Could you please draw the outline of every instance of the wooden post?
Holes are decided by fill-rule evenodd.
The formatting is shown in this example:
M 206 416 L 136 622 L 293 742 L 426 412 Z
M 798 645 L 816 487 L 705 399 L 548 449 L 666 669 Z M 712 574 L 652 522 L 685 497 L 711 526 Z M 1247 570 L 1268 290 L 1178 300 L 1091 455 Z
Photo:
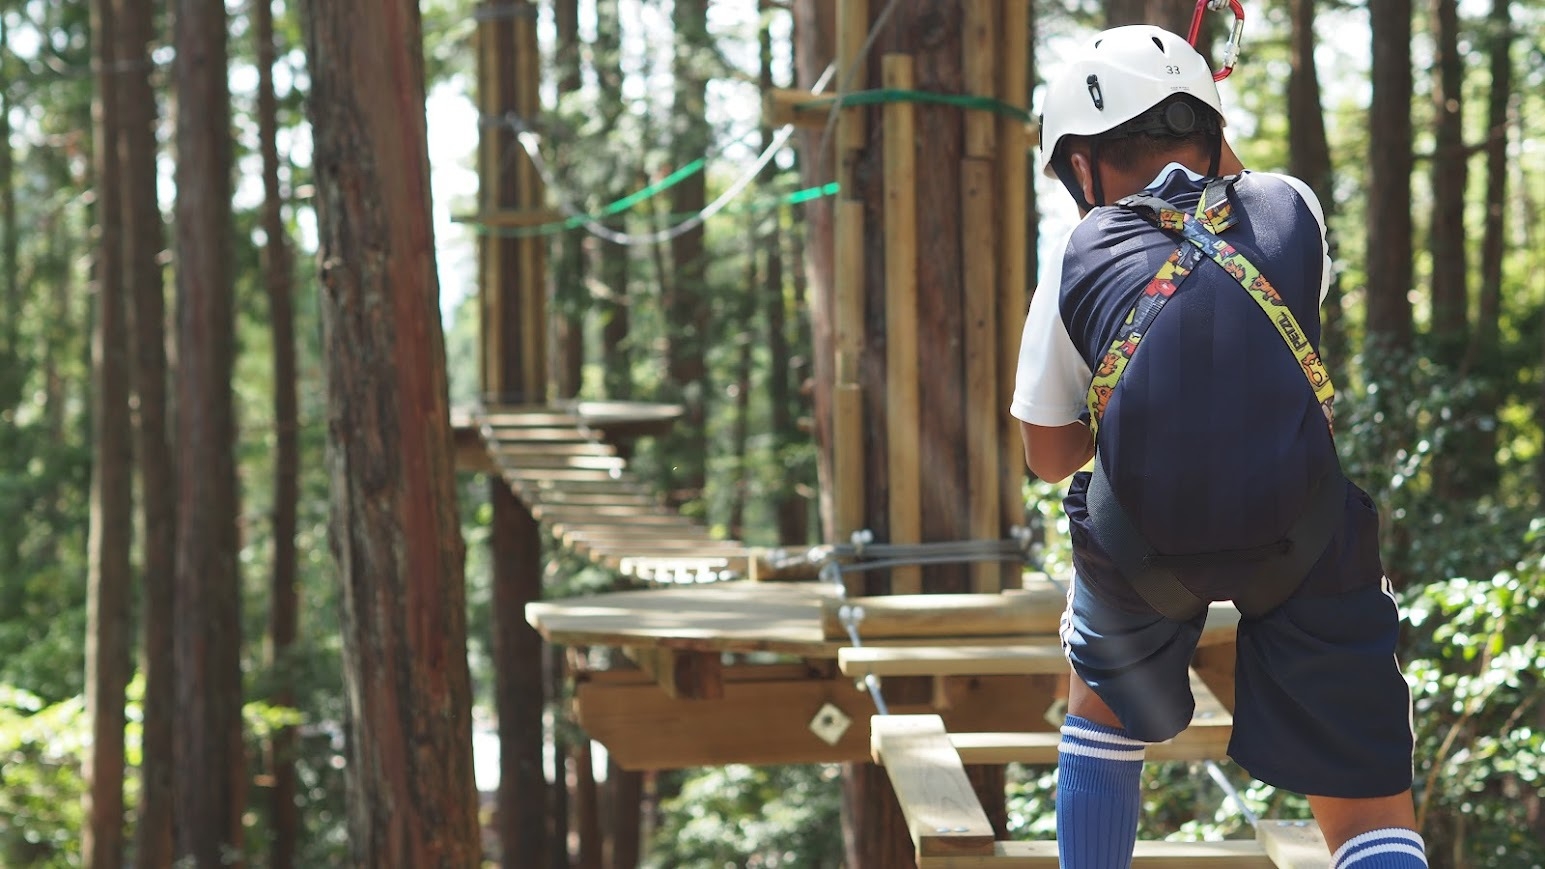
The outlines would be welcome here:
M 969 530 L 974 539 L 996 539 L 1003 535 L 1000 518 L 1000 419 L 1008 410 L 999 403 L 998 374 L 1001 363 L 997 318 L 997 228 L 995 224 L 995 160 L 998 144 L 996 116 L 980 110 L 964 114 L 965 135 L 961 177 L 963 290 L 965 295 L 966 411 Z M 996 36 L 994 28 L 1002 0 L 966 0 L 962 54 L 965 88 L 972 96 L 991 97 L 996 94 Z M 974 592 L 996 592 L 1002 588 L 1002 565 L 996 562 L 973 564 L 970 579 Z
M 1035 280 L 1026 267 L 1030 207 L 1027 194 L 1029 144 L 1023 120 L 1000 114 L 997 119 L 999 143 L 996 158 L 998 181 L 994 188 L 999 199 L 996 209 L 999 221 L 997 244 L 997 308 L 999 372 L 995 419 L 998 423 L 1000 524 L 1008 526 L 1021 521 L 1024 514 L 1023 484 L 1025 475 L 1018 423 L 1008 413 L 1015 384 L 1019 344 L 1027 307 L 1029 281 Z M 999 23 L 998 96 L 1006 104 L 1029 109 L 1030 42 L 1029 21 L 1031 0 L 995 0 L 1001 7 L 995 18 Z M 1001 581 L 1006 588 L 1022 586 L 1020 571 L 1005 570 Z
M 835 386 L 833 401 L 833 504 L 836 532 L 841 541 L 865 526 L 864 447 L 864 416 L 859 366 L 864 344 L 864 207 L 853 183 L 852 169 L 857 153 L 864 145 L 867 129 L 862 110 L 841 109 L 838 115 L 835 132 L 837 165 L 841 194 L 836 206 L 834 289 Z M 850 77 L 863 84 L 865 75 L 851 73 L 868 29 L 868 0 L 848 0 L 837 7 L 837 89 Z M 860 577 L 849 580 L 849 593 L 862 593 Z
M 915 166 L 915 113 L 913 103 L 903 101 L 888 103 L 883 109 L 885 206 L 886 432 L 889 492 L 888 505 L 889 542 L 912 543 L 921 541 L 918 366 L 917 351 L 917 248 Z M 905 54 L 886 54 L 882 60 L 882 83 L 887 89 L 910 90 L 914 87 L 913 59 Z M 921 567 L 911 566 L 891 569 L 892 594 L 917 594 L 923 589 Z

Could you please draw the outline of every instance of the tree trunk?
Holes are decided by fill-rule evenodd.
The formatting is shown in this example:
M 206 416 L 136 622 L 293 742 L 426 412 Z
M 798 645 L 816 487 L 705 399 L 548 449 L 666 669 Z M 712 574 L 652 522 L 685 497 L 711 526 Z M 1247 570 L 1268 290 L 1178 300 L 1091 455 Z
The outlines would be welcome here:
M 1486 207 L 1481 253 L 1479 302 L 1476 322 L 1471 338 L 1466 369 L 1490 376 L 1498 376 L 1499 327 L 1506 245 L 1505 225 L 1508 163 L 1507 154 L 1510 101 L 1512 97 L 1513 66 L 1510 55 L 1513 35 L 1509 0 L 1493 0 L 1488 22 L 1491 85 L 1487 105 L 1487 125 L 1484 152 L 1486 156 Z
M 246 772 L 242 736 L 242 678 L 239 651 L 241 633 L 234 416 L 231 385 L 234 347 L 232 169 L 225 7 L 195 0 L 179 0 L 176 10 L 177 153 L 176 250 L 181 308 L 179 322 L 179 500 L 176 569 L 175 651 L 177 670 L 177 856 L 203 866 L 216 866 L 241 849 Z
M 821 539 L 831 541 L 836 535 L 833 507 L 832 413 L 835 376 L 833 302 L 834 236 L 833 209 L 830 197 L 811 199 L 802 205 L 804 233 L 803 279 L 807 288 L 802 301 L 810 327 L 812 349 L 810 388 L 817 458 Z M 806 91 L 812 88 L 835 57 L 835 5 L 817 0 L 793 0 L 796 86 Z M 834 173 L 831 141 L 822 149 L 823 132 L 802 129 L 799 134 L 801 185 L 808 187 L 829 183 Z
M 636 869 L 641 859 L 641 811 L 643 796 L 643 773 L 624 770 L 613 760 L 609 760 L 607 782 L 610 795 L 608 802 L 609 821 L 607 825 L 609 847 L 605 869 Z
M 590 295 L 587 289 L 584 246 L 587 233 L 576 228 L 556 238 L 561 253 L 555 258 L 554 304 L 554 399 L 575 398 L 581 389 L 585 356 L 584 324 Z M 558 97 L 578 92 L 582 85 L 581 73 L 578 0 L 555 0 L 553 5 L 557 36 L 556 65 Z M 572 180 L 573 159 L 564 157 L 560 163 Z M 571 145 L 572 134 L 566 132 L 562 144 Z
M 275 682 L 271 702 L 281 708 L 295 705 L 291 652 L 296 636 L 298 620 L 296 532 L 299 491 L 299 463 L 296 341 L 293 308 L 293 269 L 283 210 L 277 144 L 278 114 L 273 72 L 276 51 L 271 0 L 253 0 L 251 7 L 258 73 L 258 125 L 265 197 L 262 214 L 266 259 L 264 267 L 272 337 L 273 405 L 275 433 L 272 532 L 274 542 L 269 621 L 269 664 Z M 268 747 L 268 763 L 272 778 L 269 862 L 271 869 L 293 869 L 301 828 L 298 810 L 294 728 L 281 726 L 272 734 Z
M 598 239 L 592 242 L 596 251 L 598 277 L 608 296 L 602 306 L 602 364 L 606 398 L 627 399 L 632 396 L 632 354 L 628 343 L 630 330 L 629 303 L 629 247 Z M 593 66 L 599 92 L 599 110 L 604 117 L 604 129 L 615 129 L 626 105 L 622 97 L 621 19 L 618 0 L 596 0 L 596 35 L 592 48 Z M 618 181 L 605 188 L 608 201 L 614 201 L 625 194 L 625 180 L 635 175 L 634 154 L 614 153 L 611 176 Z M 621 232 L 626 230 L 626 221 L 619 216 L 604 221 L 610 229 Z
M 1320 202 L 1328 224 L 1335 208 L 1333 172 L 1321 101 L 1321 92 L 1315 59 L 1317 42 L 1314 30 L 1317 0 L 1290 0 L 1291 36 L 1291 69 L 1288 81 L 1289 149 L 1289 172 L 1307 183 Z M 1336 382 L 1343 382 L 1347 355 L 1340 277 L 1333 274 L 1330 290 L 1321 308 L 1322 326 L 1321 350 L 1332 370 Z M 1333 259 L 1337 243 L 1333 236 L 1329 241 Z
M 1433 194 L 1432 225 L 1430 229 L 1432 328 L 1437 361 L 1449 367 L 1458 367 L 1468 338 L 1468 305 L 1466 241 L 1464 216 L 1468 157 L 1463 134 L 1463 58 L 1459 51 L 1459 20 L 1456 0 L 1430 0 L 1436 56 L 1432 89 L 1435 147 L 1430 169 Z
M 118 77 L 123 127 L 119 153 L 123 189 L 124 261 L 133 362 L 130 368 L 137 405 L 136 440 L 140 473 L 144 579 L 142 608 L 144 689 L 140 796 L 134 848 L 139 866 L 154 869 L 169 866 L 172 860 L 173 776 L 173 724 L 176 713 L 173 627 L 177 515 L 175 462 L 171 441 L 166 340 L 165 279 L 161 259 L 165 246 L 164 220 L 157 195 L 157 102 L 151 83 L 150 41 L 153 33 L 154 5 L 150 0 L 116 0 L 114 8 L 121 72 Z
M 1105 0 L 1106 28 L 1134 24 L 1152 24 L 1182 36 L 1187 34 L 1195 5 L 1184 0 Z M 1209 53 L 1205 44 L 1197 49 L 1205 55 Z
M 706 404 L 708 397 L 707 345 L 710 326 L 710 308 L 706 284 L 706 254 L 704 229 L 700 225 L 671 239 L 672 279 L 663 304 L 669 326 L 668 375 L 685 413 L 674 435 L 671 487 L 680 501 L 701 497 L 706 478 L 708 440 L 706 434 Z M 675 0 L 672 13 L 677 46 L 673 68 L 676 85 L 672 114 L 671 152 L 677 166 L 706 155 L 714 133 L 706 115 L 707 74 L 702 68 L 702 55 L 713 46 L 707 23 L 707 0 Z M 706 173 L 697 172 L 672 188 L 669 197 L 673 214 L 683 217 L 700 212 L 706 205 Z
M 600 810 L 597 785 L 594 773 L 592 744 L 588 736 L 578 739 L 572 753 L 576 776 L 575 803 L 579 851 L 577 869 L 602 869 L 603 836 L 600 820 Z
M 92 344 L 94 442 L 88 550 L 85 696 L 93 734 L 83 773 L 86 785 L 81 845 L 82 865 L 91 869 L 116 869 L 124 860 L 125 695 L 132 661 L 130 635 L 132 504 L 132 431 L 128 404 L 129 376 L 123 276 L 121 190 L 117 150 L 121 133 L 117 85 L 113 11 L 110 0 L 92 0 L 91 23 L 96 84 L 92 148 L 96 198 L 97 248 L 93 267 L 96 302 Z
M 569 835 L 569 784 L 567 779 L 566 760 L 569 749 L 569 739 L 567 733 L 567 647 L 544 644 L 542 649 L 547 709 L 551 710 L 556 719 L 550 747 L 554 761 L 554 779 L 547 787 L 549 797 L 546 833 L 548 863 L 551 869 L 569 869 L 568 839 Z
M 310 108 L 314 135 L 322 294 L 321 316 L 327 393 L 333 548 L 342 590 L 341 622 L 349 733 L 347 774 L 352 865 L 377 869 L 479 866 L 481 850 L 472 760 L 463 541 L 459 531 L 430 205 L 421 19 L 415 0 L 306 0 L 307 58 L 312 81 Z
M 501 750 L 498 801 L 498 829 L 507 867 L 543 865 L 548 845 L 546 831 L 546 781 L 543 769 L 543 684 L 541 636 L 524 619 L 525 604 L 541 599 L 542 556 L 540 527 L 525 505 L 515 498 L 503 478 L 489 481 L 494 520 L 490 535 L 494 564 L 492 653 L 496 664 L 495 698 Z M 549 847 L 562 848 L 559 842 Z
M 751 221 L 743 294 L 736 322 L 732 329 L 737 350 L 732 396 L 734 411 L 730 445 L 735 458 L 735 472 L 728 528 L 731 539 L 744 540 L 744 517 L 750 490 L 749 477 L 750 395 L 752 390 L 753 358 L 753 322 L 755 318 L 758 283 L 757 264 L 758 233 L 754 216 Z
M 1412 286 L 1412 219 L 1411 212 L 1412 132 L 1410 98 L 1412 92 L 1411 41 L 1411 0 L 1369 0 L 1372 41 L 1372 96 L 1369 114 L 1369 143 L 1366 242 L 1367 257 L 1366 328 L 1376 380 L 1393 373 L 1386 362 L 1377 361 L 1410 352 L 1412 336 L 1412 311 L 1408 296 Z
M 18 351 L 19 324 L 21 319 L 21 283 L 19 274 L 17 201 L 15 185 L 14 153 L 11 141 L 12 129 L 9 117 L 12 102 L 8 89 L 0 88 L 0 280 L 3 284 L 3 293 L 0 297 L 4 302 L 3 325 L 0 329 L 0 359 L 9 364 Z M 10 40 L 4 16 L 0 16 L 0 57 L 8 57 L 10 53 Z

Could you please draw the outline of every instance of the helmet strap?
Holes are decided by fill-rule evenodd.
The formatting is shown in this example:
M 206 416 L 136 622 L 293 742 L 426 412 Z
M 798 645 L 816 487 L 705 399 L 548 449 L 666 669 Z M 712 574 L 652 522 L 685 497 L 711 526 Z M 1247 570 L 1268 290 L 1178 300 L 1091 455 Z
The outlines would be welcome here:
M 1223 139 L 1221 130 L 1210 133 L 1211 145 L 1211 152 L 1209 168 L 1207 173 L 1208 177 L 1217 177 L 1221 160 L 1221 154 Z
M 1102 186 L 1101 174 L 1098 167 L 1100 140 L 1096 138 L 1091 138 L 1089 148 L 1089 162 L 1095 206 L 1101 206 L 1105 205 Z

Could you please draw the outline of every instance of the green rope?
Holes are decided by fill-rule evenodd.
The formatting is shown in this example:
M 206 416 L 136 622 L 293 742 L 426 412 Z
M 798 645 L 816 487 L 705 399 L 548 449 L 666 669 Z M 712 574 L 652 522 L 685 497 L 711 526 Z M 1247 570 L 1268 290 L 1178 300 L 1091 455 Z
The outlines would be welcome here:
M 988 111 L 1028 122 L 1035 120 L 1034 115 L 1024 109 L 993 98 L 968 95 L 902 89 L 886 88 L 848 93 L 841 96 L 801 102 L 794 106 L 796 112 L 829 110 L 840 101 L 841 106 L 860 106 L 902 102 L 910 102 L 945 105 L 968 109 Z

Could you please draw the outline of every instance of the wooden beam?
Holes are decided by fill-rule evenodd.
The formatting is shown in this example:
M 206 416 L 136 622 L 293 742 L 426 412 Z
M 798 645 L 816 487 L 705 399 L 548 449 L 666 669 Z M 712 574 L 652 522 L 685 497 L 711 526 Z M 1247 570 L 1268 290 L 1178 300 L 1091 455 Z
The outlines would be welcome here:
M 876 763 L 883 763 L 906 821 L 919 857 L 993 853 L 994 831 L 974 791 L 958 755 L 951 746 L 943 720 L 938 715 L 887 715 L 871 717 L 871 750 Z
M 999 539 L 1004 533 L 1000 517 L 1000 418 L 1006 414 L 1006 405 L 1000 405 L 998 382 L 1002 355 L 998 346 L 996 251 L 995 174 L 992 160 L 966 158 L 961 165 L 964 308 L 965 391 L 968 516 L 968 525 L 972 539 Z M 993 593 L 1002 587 L 1002 565 L 996 561 L 972 564 L 972 590 Z M 982 0 L 970 0 L 972 5 L 980 5 Z
M 963 76 L 966 92 L 975 97 L 992 98 L 996 96 L 997 34 L 1000 13 L 996 0 L 964 0 L 964 23 L 961 41 Z M 966 158 L 993 158 L 997 145 L 997 115 L 981 111 L 967 111 L 963 113 L 964 129 L 964 154 Z
M 688 700 L 718 700 L 724 697 L 724 670 L 721 653 L 692 652 L 660 647 L 630 647 L 624 652 L 673 699 Z
M 638 684 L 583 681 L 576 686 L 574 706 L 578 722 L 594 738 L 604 744 L 625 770 L 649 770 L 746 763 L 756 765 L 864 762 L 872 756 L 866 722 L 875 711 L 871 698 L 846 678 L 745 681 L 730 675 L 735 668 L 726 668 L 723 698 L 711 700 L 670 699 L 653 681 Z M 1051 700 L 1049 687 L 1028 678 L 977 679 L 975 689 L 942 716 L 947 726 L 960 730 L 987 729 L 1014 730 L 1031 726 Z M 820 739 L 808 726 L 827 702 L 853 720 L 851 725 L 834 746 Z M 928 705 L 891 703 L 892 711 L 899 714 L 931 713 Z
M 1056 638 L 1052 637 L 1041 643 L 1010 646 L 944 646 L 914 647 L 910 646 L 842 648 L 838 658 L 839 669 L 846 676 L 909 676 L 1062 674 L 1068 671 L 1068 664 Z
M 862 202 L 843 198 L 835 204 L 834 344 L 835 348 L 832 433 L 834 525 L 839 539 L 846 540 L 851 533 L 864 527 L 866 511 L 864 462 L 864 435 L 865 417 L 859 367 L 864 345 L 864 207 Z M 861 588 L 861 577 L 848 579 L 850 594 L 858 594 Z
M 997 431 L 1000 482 L 999 509 L 1007 525 L 1023 522 L 1024 506 L 1022 487 L 1026 474 L 1018 422 L 1007 413 L 1015 385 L 1019 344 L 1027 311 L 1028 287 L 1037 277 L 1028 273 L 1028 175 L 1030 147 L 1039 137 L 1031 138 L 1023 121 L 999 114 L 995 194 L 999 223 L 996 244 L 996 281 L 997 311 L 994 318 L 998 328 Z M 1000 39 L 998 96 L 1004 103 L 1029 109 L 1030 0 L 999 0 L 998 34 Z M 1005 585 L 1016 584 L 1017 577 L 1005 571 Z
M 452 222 L 471 224 L 492 228 L 523 228 L 564 222 L 566 217 L 562 212 L 552 209 L 511 209 L 488 209 L 474 214 L 453 215 Z
M 1260 845 L 1251 841 L 1189 842 L 1148 841 L 1137 843 L 1132 864 L 1133 869 L 1273 869 L 1274 865 Z M 1023 842 L 996 842 L 990 854 L 935 857 L 919 856 L 916 869 L 1059 869 L 1057 843 L 1053 841 L 1027 841 Z M 1320 863 L 1322 869 L 1328 864 Z
M 920 396 L 917 353 L 918 339 L 915 106 L 904 100 L 883 106 L 883 158 L 886 346 L 885 407 L 889 542 L 913 543 L 921 541 Z M 882 80 L 884 88 L 906 90 L 914 88 L 913 57 L 893 52 L 882 57 Z M 916 594 L 922 590 L 922 570 L 917 565 L 890 569 L 891 592 L 895 594 Z
M 1326 841 L 1318 825 L 1312 821 L 1284 821 L 1262 820 L 1256 826 L 1257 841 L 1278 869 L 1327 869 L 1331 855 Z
M 845 640 L 848 635 L 838 616 L 841 605 L 862 607 L 863 617 L 858 629 L 865 640 L 908 638 L 1055 634 L 1066 603 L 1064 595 L 1048 583 L 1033 590 L 1011 594 L 919 594 L 833 599 L 822 601 L 822 632 L 828 639 Z

